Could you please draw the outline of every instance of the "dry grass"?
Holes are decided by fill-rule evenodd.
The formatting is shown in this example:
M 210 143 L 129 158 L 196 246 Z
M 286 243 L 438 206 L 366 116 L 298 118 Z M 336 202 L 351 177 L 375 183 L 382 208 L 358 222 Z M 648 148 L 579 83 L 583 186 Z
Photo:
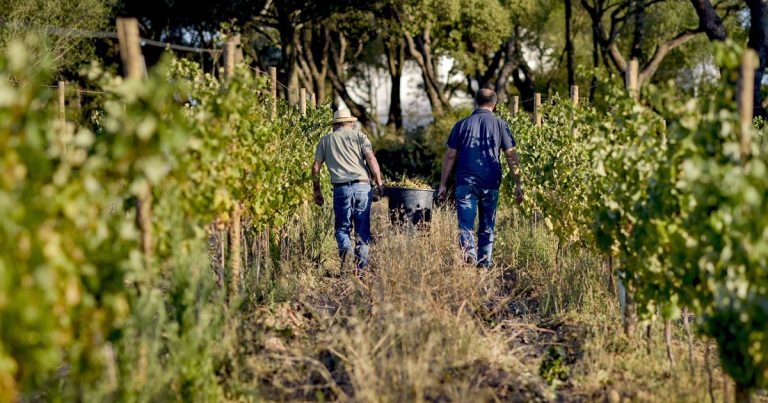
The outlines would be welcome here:
M 236 358 L 231 391 L 245 400 L 342 400 L 395 402 L 406 401 L 595 401 L 628 399 L 646 401 L 700 401 L 707 397 L 708 385 L 703 365 L 703 343 L 697 340 L 697 369 L 693 376 L 685 365 L 687 350 L 683 334 L 676 334 L 674 349 L 679 363 L 670 372 L 658 326 L 656 346 L 648 355 L 641 337 L 631 340 L 622 335 L 609 277 L 597 257 L 574 245 L 558 249 L 556 240 L 543 228 L 506 212 L 500 215 L 494 269 L 488 272 L 463 264 L 458 246 L 453 212 L 437 212 L 429 232 L 398 231 L 390 227 L 380 204 L 375 213 L 376 244 L 372 247 L 371 268 L 360 282 L 349 270 L 339 270 L 327 211 L 306 210 L 312 218 L 300 219 L 286 237 L 294 239 L 293 253 L 286 253 L 276 283 L 271 285 L 279 296 L 246 306 L 247 315 L 243 320 L 241 350 Z M 722 375 L 715 367 L 716 393 L 722 388 Z

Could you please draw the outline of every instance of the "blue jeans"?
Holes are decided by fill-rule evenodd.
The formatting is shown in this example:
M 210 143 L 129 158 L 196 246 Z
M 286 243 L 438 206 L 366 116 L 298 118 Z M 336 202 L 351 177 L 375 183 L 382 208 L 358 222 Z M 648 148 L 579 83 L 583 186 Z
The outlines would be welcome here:
M 351 234 L 353 227 L 356 234 L 356 244 L 354 248 L 355 261 L 358 269 L 363 269 L 367 267 L 369 262 L 370 222 L 371 200 L 372 191 L 369 183 L 355 183 L 333 188 L 333 205 L 335 217 L 335 235 L 342 263 L 353 250 L 351 238 Z
M 456 187 L 456 203 L 460 236 L 459 240 L 466 262 L 489 268 L 491 264 L 496 213 L 499 193 L 499 189 L 486 189 L 471 185 L 461 185 Z M 473 231 L 475 220 L 479 214 L 479 225 L 477 235 L 478 240 L 476 248 Z

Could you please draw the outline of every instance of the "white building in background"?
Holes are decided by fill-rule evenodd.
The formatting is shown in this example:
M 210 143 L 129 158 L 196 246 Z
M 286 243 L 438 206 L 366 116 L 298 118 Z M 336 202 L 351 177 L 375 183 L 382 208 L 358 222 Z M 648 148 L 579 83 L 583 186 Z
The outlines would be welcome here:
M 421 70 L 415 61 L 407 60 L 404 67 L 401 83 L 401 101 L 403 112 L 403 126 L 407 129 L 429 124 L 433 119 L 429 102 L 425 90 Z M 363 105 L 372 105 L 373 113 L 379 122 L 383 124 L 387 121 L 389 110 L 389 100 L 391 84 L 388 72 L 384 67 L 366 66 L 365 79 L 354 79 L 349 82 L 351 95 L 355 101 Z M 556 66 L 556 55 L 553 49 L 544 50 L 525 46 L 523 50 L 523 56 L 529 66 L 535 70 L 541 69 L 544 74 Z M 466 75 L 459 73 L 448 77 L 455 63 L 453 59 L 446 57 L 437 57 L 437 71 L 439 83 L 460 83 L 460 88 L 466 88 Z M 472 108 L 473 104 L 472 97 L 462 90 L 454 93 L 450 100 L 451 106 Z M 385 65 L 387 60 L 383 59 L 381 64 Z M 339 99 L 339 104 L 343 105 L 343 101 Z
M 360 104 L 371 107 L 371 113 L 382 125 L 387 123 L 390 103 L 391 83 L 388 71 L 382 67 L 365 65 L 363 77 L 348 81 L 351 97 Z M 421 70 L 415 61 L 406 60 L 401 83 L 401 100 L 403 115 L 403 125 L 407 130 L 432 123 L 433 118 L 429 101 L 425 92 Z M 716 83 L 719 79 L 719 71 L 713 59 L 709 58 L 691 68 L 675 71 L 677 84 L 683 88 L 696 94 L 703 85 Z M 545 74 L 556 66 L 555 54 L 551 50 L 547 51 L 526 47 L 523 51 L 523 56 L 530 67 L 535 70 L 541 70 L 538 74 Z M 460 73 L 448 77 L 455 61 L 448 57 L 438 57 L 438 78 L 441 83 L 460 83 L 460 88 L 465 88 L 466 76 Z M 463 89 L 454 93 L 450 100 L 451 106 L 472 108 L 473 100 Z M 344 105 L 342 100 L 338 99 L 339 105 Z M 387 61 L 382 59 L 383 64 Z

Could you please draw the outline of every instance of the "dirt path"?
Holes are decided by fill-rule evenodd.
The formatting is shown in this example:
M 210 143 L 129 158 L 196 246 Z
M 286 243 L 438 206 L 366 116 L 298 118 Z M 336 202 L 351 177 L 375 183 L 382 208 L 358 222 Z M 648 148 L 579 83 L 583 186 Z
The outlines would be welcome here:
M 291 255 L 283 262 L 273 302 L 256 307 L 241 326 L 249 338 L 239 359 L 245 371 L 238 378 L 248 387 L 256 388 L 260 397 L 270 400 L 440 401 L 536 401 L 655 400 L 663 395 L 689 400 L 706 397 L 707 385 L 703 377 L 690 376 L 684 368 L 670 372 L 661 348 L 649 354 L 643 350 L 644 341 L 627 340 L 619 333 L 614 304 L 599 273 L 584 271 L 592 263 L 589 256 L 563 255 L 565 271 L 559 279 L 552 271 L 554 243 L 537 229 L 522 226 L 509 217 L 499 221 L 508 228 L 500 230 L 496 246 L 496 267 L 489 272 L 465 265 L 455 242 L 455 224 L 451 213 L 436 214 L 429 233 L 393 231 L 379 210 L 374 227 L 379 229 L 376 244 L 372 247 L 371 268 L 360 282 L 349 268 L 340 270 L 331 236 L 317 238 L 322 245 L 306 249 L 319 250 L 327 259 L 319 264 L 312 257 Z M 317 228 L 306 227 L 302 231 L 323 233 L 323 220 L 316 221 Z M 675 347 L 683 358 L 684 346 L 681 336 Z

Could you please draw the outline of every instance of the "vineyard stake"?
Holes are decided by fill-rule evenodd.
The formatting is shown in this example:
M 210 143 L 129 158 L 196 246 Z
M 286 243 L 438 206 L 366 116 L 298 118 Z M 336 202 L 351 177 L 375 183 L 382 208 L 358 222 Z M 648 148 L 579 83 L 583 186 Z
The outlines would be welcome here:
M 738 105 L 740 120 L 740 131 L 739 135 L 740 143 L 740 148 L 742 160 L 746 160 L 750 156 L 751 140 L 751 131 L 753 123 L 754 101 L 754 80 L 755 70 L 757 65 L 755 52 L 751 49 L 746 49 L 742 56 L 742 62 L 740 71 Z
M 121 57 L 124 65 L 124 72 L 127 79 L 139 80 L 143 78 L 145 73 L 144 61 L 140 46 L 140 39 L 138 25 L 136 18 L 117 18 L 117 24 L 119 45 Z M 141 246 L 145 261 L 146 266 L 149 267 L 152 259 L 153 243 L 152 236 L 151 215 L 152 193 L 150 186 L 147 184 L 139 190 L 137 195 L 136 216 L 136 224 L 139 229 L 141 236 Z
M 534 119 L 533 119 L 536 127 L 540 127 L 542 124 L 542 119 L 540 110 L 541 106 L 541 93 L 535 93 L 534 96 L 534 104 L 533 115 Z
M 242 63 L 244 59 L 243 55 L 241 39 L 241 34 L 238 33 L 233 36 L 233 41 L 235 45 L 235 48 L 233 52 L 234 56 L 234 64 L 238 64 Z
M 73 104 L 74 108 L 79 110 L 82 109 L 82 98 L 81 91 L 79 86 L 76 82 L 74 85 L 75 100 L 74 98 Z
M 708 384 L 708 390 L 711 403 L 716 403 L 714 392 L 714 379 L 711 366 L 709 356 L 710 358 L 710 343 L 708 339 L 705 339 L 705 351 L 704 356 L 705 368 L 707 372 Z
M 299 94 L 299 109 L 302 116 L 306 115 L 307 109 L 307 93 L 306 88 L 301 88 Z
M 314 109 L 317 107 L 316 95 L 313 91 L 311 94 L 310 92 L 310 104 L 313 110 Z
M 512 108 L 512 116 L 516 116 L 518 112 L 519 108 L 519 96 L 515 95 L 514 97 L 513 95 Z
M 66 83 L 63 81 L 58 81 L 57 92 L 58 97 L 57 102 L 58 106 L 57 110 L 58 114 L 56 123 L 58 135 L 57 140 L 58 145 L 61 149 L 62 153 L 67 151 L 67 144 L 64 143 L 64 136 L 66 132 L 66 112 L 65 108 L 66 96 Z
M 627 66 L 626 73 L 626 88 L 631 96 L 636 100 L 639 100 L 639 63 L 637 59 L 633 57 L 630 61 Z
M 576 85 L 571 85 L 570 92 L 572 103 L 573 108 L 571 112 L 571 135 L 574 136 L 578 133 L 575 126 L 575 111 L 579 104 L 579 87 Z
M 570 94 L 572 102 L 574 107 L 577 107 L 579 104 L 579 89 L 578 85 L 572 85 L 570 88 Z
M 63 81 L 59 81 L 57 91 L 58 89 L 58 118 L 63 133 L 66 121 L 66 112 L 65 108 L 66 98 L 66 83 Z
M 683 308 L 682 312 L 682 316 L 684 328 L 687 337 L 688 351 L 688 359 L 690 370 L 691 376 L 695 376 L 696 365 L 693 350 L 694 349 L 693 344 L 694 344 L 693 333 L 690 324 L 690 319 L 689 314 L 686 308 Z
M 670 373 L 672 372 L 675 365 L 675 361 L 673 352 L 672 347 L 672 321 L 668 319 L 664 322 L 664 334 L 666 350 L 668 360 L 670 367 Z
M 235 51 L 236 47 L 234 38 L 229 38 L 226 43 L 225 48 L 225 78 L 230 79 L 234 72 L 235 62 Z
M 273 122 L 276 117 L 277 111 L 277 67 L 270 67 L 269 70 L 270 74 L 271 86 L 271 96 L 272 104 L 271 115 L 271 119 Z
M 233 209 L 230 225 L 229 240 L 230 277 L 229 301 L 233 302 L 234 297 L 235 299 L 239 293 L 239 284 L 241 268 L 241 214 L 242 210 L 240 204 L 236 203 Z
M 630 290 L 626 288 L 623 278 L 623 271 L 619 270 L 618 282 L 620 306 L 621 310 L 621 315 L 625 334 L 630 336 L 634 333 L 637 320 L 636 307 Z M 633 57 L 628 64 L 625 73 L 625 85 L 628 93 L 635 101 L 639 100 L 639 63 L 637 59 Z
M 125 76 L 129 79 L 140 79 L 144 76 L 143 57 L 141 52 L 138 22 L 135 18 L 117 18 L 117 28 L 120 54 L 123 63 Z

